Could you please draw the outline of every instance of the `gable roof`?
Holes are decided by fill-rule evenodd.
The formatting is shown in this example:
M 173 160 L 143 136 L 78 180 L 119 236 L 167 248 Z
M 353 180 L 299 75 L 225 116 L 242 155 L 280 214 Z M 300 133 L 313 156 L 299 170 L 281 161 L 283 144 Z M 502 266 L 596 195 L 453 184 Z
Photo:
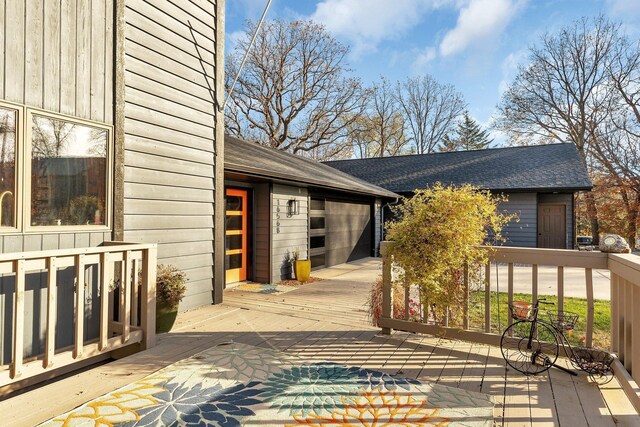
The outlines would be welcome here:
M 316 161 L 298 156 L 226 135 L 225 136 L 225 171 L 235 172 L 272 179 L 301 183 L 313 186 L 387 198 L 398 198 L 397 194 L 375 185 L 352 176 Z
M 407 193 L 437 182 L 456 185 L 469 184 L 488 190 L 501 191 L 590 190 L 592 185 L 574 144 L 562 143 L 557 144 L 500 148 L 466 151 L 437 153 L 421 155 L 408 155 L 389 157 L 331 161 L 324 163 L 337 169 L 398 193 Z

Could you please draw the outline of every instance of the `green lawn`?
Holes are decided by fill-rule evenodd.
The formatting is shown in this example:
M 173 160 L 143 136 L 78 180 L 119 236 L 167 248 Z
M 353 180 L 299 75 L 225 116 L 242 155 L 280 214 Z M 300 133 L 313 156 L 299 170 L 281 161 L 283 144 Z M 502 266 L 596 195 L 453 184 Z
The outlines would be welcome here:
M 594 300 L 594 325 L 593 348 L 610 349 L 610 302 L 606 300 Z M 587 300 L 583 298 L 564 297 L 564 310 L 578 314 L 579 318 L 575 328 L 570 334 L 565 333 L 571 344 L 584 345 L 580 340 L 585 336 L 586 326 L 586 320 Z M 491 298 L 492 333 L 502 333 L 507 326 L 508 318 L 508 308 L 507 304 L 508 296 L 506 292 L 497 293 L 492 291 Z M 470 298 L 470 325 L 474 328 L 482 328 L 484 324 L 484 291 L 473 291 Z M 541 306 L 540 317 L 548 321 L 547 311 L 557 310 L 557 296 L 540 296 L 555 305 Z M 515 293 L 513 301 L 524 301 L 531 302 L 531 294 Z

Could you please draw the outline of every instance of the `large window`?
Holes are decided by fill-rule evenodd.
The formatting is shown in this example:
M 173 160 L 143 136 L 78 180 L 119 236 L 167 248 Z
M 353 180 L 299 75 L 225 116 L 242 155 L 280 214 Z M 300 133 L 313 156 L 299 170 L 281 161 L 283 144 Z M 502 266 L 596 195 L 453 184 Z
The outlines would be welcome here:
M 0 227 L 16 227 L 16 205 L 15 201 L 16 187 L 16 126 L 18 115 L 18 111 L 13 109 L 7 108 L 0 105 L 0 210 Z
M 0 154 L 1 165 L 0 178 L 1 226 L 34 231 L 89 227 L 90 228 L 108 226 L 110 182 L 110 127 L 26 108 L 0 105 L 0 142 L 2 150 Z

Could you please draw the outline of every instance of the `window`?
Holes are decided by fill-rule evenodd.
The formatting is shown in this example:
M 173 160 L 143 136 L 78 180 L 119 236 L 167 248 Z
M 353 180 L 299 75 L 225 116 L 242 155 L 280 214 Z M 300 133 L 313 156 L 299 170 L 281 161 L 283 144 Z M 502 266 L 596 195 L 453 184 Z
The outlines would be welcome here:
M 27 231 L 54 231 L 63 228 L 104 227 L 108 226 L 110 204 L 111 136 L 110 127 L 100 124 L 87 122 L 28 108 L 0 105 L 0 215 L 0 226 Z
M 0 105 L 0 227 L 16 227 L 16 205 L 15 201 L 17 176 L 16 165 L 16 143 L 18 111 L 4 106 Z

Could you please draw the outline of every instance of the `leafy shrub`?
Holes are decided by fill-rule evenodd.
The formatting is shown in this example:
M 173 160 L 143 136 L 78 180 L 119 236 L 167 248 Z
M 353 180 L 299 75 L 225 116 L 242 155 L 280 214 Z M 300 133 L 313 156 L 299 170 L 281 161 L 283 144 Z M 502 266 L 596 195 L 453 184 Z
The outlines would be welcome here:
M 390 252 L 395 264 L 401 269 L 396 280 L 402 284 L 407 283 L 418 286 L 421 301 L 428 300 L 435 310 L 433 314 L 436 321 L 442 322 L 445 318 L 455 322 L 461 320 L 462 310 L 453 308 L 460 307 L 464 297 L 463 287 L 465 266 L 468 266 L 470 286 L 481 284 L 481 268 L 488 260 L 488 251 L 479 247 L 482 243 L 489 246 L 502 240 L 501 231 L 503 226 L 516 216 L 500 214 L 498 204 L 506 199 L 469 185 L 459 187 L 437 184 L 432 187 L 416 191 L 412 198 L 405 198 L 394 210 L 396 220 L 387 225 L 387 239 L 393 241 Z
M 177 306 L 184 296 L 187 288 L 186 285 L 186 274 L 172 265 L 166 265 L 160 264 L 157 266 L 156 287 L 156 293 L 157 303 L 166 304 L 172 307 Z

